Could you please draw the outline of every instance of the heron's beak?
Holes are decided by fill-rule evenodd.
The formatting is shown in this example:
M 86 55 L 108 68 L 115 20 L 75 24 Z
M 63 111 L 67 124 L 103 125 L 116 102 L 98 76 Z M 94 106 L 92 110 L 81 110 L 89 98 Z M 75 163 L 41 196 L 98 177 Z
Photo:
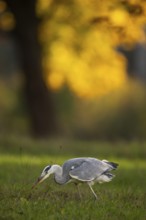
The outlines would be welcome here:
M 45 178 L 45 176 L 40 176 L 34 184 L 33 183 L 32 189 L 36 187 L 39 183 L 43 182 L 43 181 Z

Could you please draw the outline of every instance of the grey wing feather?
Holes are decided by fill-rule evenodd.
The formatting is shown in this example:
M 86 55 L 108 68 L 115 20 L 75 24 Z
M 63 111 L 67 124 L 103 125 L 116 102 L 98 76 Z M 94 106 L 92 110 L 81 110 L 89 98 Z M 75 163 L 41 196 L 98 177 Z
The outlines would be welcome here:
M 77 168 L 80 167 L 84 160 L 83 158 L 74 158 L 72 159 L 71 159 L 65 162 L 62 167 L 63 171 L 63 172 L 62 176 L 66 179 L 66 183 L 67 182 L 72 178 L 70 174 L 70 170 L 71 172 L 72 170 Z
M 109 165 L 97 159 L 93 158 L 82 158 L 79 165 L 75 167 L 73 168 L 75 169 L 70 170 L 69 174 L 72 178 L 77 179 L 83 181 L 91 181 L 98 177 L 103 173 L 108 170 L 109 170 Z

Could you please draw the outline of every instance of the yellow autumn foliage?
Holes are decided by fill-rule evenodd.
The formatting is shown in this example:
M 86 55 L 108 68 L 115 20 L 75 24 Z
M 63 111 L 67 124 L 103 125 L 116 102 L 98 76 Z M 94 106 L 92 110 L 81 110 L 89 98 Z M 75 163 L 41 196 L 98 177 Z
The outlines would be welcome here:
M 145 39 L 143 28 L 146 21 L 146 2 L 144 1 L 128 0 L 130 1 L 122 0 L 106 0 L 102 1 L 96 0 L 88 0 L 84 1 L 80 0 L 73 0 L 68 2 L 64 1 L 55 1 L 38 0 L 37 9 L 39 16 L 48 11 L 49 16 L 44 21 L 40 30 L 40 40 L 45 44 L 45 54 L 43 62 L 46 73 L 47 84 L 53 89 L 56 90 L 60 89 L 64 84 L 68 84 L 72 91 L 74 91 L 76 95 L 86 98 L 98 97 L 113 91 L 116 91 L 125 85 L 128 80 L 126 72 L 126 61 L 123 56 L 117 52 L 116 47 L 120 44 L 132 45 L 139 41 L 144 41 Z

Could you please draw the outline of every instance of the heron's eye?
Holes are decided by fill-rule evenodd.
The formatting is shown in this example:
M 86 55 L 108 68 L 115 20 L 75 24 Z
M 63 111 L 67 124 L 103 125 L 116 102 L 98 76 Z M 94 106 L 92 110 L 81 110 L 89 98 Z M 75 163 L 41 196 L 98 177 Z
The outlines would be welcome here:
M 52 167 L 50 165 L 48 166 L 44 169 L 44 172 L 48 172 L 48 170 Z

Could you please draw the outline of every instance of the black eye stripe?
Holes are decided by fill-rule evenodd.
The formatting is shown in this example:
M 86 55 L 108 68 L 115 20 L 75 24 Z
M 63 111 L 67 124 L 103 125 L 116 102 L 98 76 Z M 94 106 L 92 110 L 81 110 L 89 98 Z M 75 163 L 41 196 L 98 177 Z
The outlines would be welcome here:
M 47 172 L 51 167 L 52 166 L 47 166 L 44 170 L 44 172 Z

